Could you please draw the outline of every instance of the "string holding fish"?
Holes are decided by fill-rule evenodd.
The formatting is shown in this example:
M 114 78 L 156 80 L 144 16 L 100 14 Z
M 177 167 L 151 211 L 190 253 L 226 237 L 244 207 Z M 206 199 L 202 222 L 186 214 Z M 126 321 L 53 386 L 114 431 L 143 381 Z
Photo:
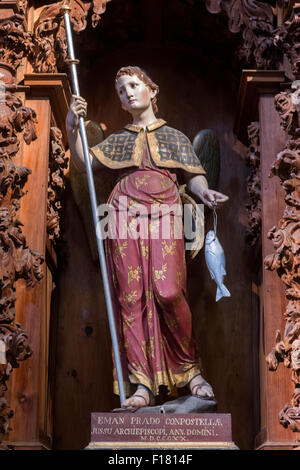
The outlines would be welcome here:
M 216 302 L 223 297 L 232 297 L 229 291 L 223 282 L 223 279 L 226 274 L 225 263 L 225 256 L 224 251 L 218 239 L 217 234 L 217 214 L 215 206 L 213 208 L 214 228 L 207 233 L 205 240 L 205 257 L 206 263 L 212 279 L 216 282 L 217 286 L 216 298 Z
M 217 231 L 217 214 L 215 206 L 213 208 L 214 227 L 214 231 L 216 237 Z

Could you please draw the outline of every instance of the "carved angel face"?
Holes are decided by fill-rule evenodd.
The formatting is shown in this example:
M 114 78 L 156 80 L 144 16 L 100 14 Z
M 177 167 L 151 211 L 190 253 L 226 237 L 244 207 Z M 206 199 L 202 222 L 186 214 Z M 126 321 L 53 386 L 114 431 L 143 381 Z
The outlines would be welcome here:
M 156 92 L 154 91 L 135 75 L 132 76 L 128 75 L 122 75 L 117 81 L 117 89 L 119 97 L 121 102 L 122 108 L 128 112 L 133 115 L 137 115 L 146 110 L 150 107 L 152 107 L 151 99 L 155 97 Z

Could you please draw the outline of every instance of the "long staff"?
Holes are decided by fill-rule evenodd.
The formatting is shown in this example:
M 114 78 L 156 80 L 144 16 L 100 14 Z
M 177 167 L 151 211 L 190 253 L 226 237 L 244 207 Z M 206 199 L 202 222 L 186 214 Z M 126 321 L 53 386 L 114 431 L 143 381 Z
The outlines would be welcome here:
M 125 394 L 123 376 L 119 350 L 115 323 L 110 290 L 109 285 L 102 238 L 97 235 L 97 226 L 98 222 L 97 215 L 97 205 L 95 189 L 93 175 L 91 167 L 88 145 L 84 121 L 84 119 L 81 115 L 79 118 L 79 126 L 86 167 L 91 205 L 92 209 L 94 225 L 95 230 L 100 264 L 103 282 L 107 310 L 110 330 L 114 355 L 121 403 L 126 399 Z M 75 94 L 80 96 L 76 65 L 77 65 L 79 60 L 75 59 L 72 36 L 72 32 L 69 14 L 71 8 L 66 4 L 61 7 L 60 11 L 64 16 L 69 57 L 68 62 L 70 65 L 73 91 Z

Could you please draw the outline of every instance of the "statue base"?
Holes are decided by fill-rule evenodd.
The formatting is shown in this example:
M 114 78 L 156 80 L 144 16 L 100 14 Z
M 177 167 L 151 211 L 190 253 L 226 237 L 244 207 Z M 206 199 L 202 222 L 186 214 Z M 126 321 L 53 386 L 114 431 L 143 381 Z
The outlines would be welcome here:
M 132 412 L 137 413 L 179 413 L 183 414 L 192 413 L 215 413 L 217 410 L 217 402 L 213 400 L 204 399 L 190 395 L 186 395 L 171 401 L 168 401 L 158 406 L 148 406 L 142 407 Z M 112 410 L 116 412 L 120 413 L 124 412 L 124 409 L 120 408 Z
M 238 450 L 237 446 L 232 442 L 231 425 L 231 415 L 214 413 L 157 413 L 143 413 L 139 412 L 121 413 L 91 413 L 91 442 L 85 449 L 90 450 L 102 449 L 113 450 L 149 450 L 153 449 L 168 450 L 203 450 L 208 449 L 217 450 Z

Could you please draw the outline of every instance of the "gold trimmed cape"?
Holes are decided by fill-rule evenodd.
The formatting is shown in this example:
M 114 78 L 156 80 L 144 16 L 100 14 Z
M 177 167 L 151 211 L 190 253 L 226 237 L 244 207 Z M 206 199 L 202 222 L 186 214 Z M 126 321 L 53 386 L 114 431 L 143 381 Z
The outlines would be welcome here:
M 129 125 L 117 132 L 112 134 L 105 140 L 90 149 L 91 153 L 104 165 L 112 169 L 117 169 L 135 166 L 138 168 L 142 160 L 143 150 L 147 138 L 151 156 L 154 162 L 158 167 L 175 168 L 180 168 L 192 173 L 205 175 L 206 173 L 197 156 L 190 141 L 184 134 L 177 130 L 166 125 L 166 121 L 159 119 L 145 128 L 133 125 Z

